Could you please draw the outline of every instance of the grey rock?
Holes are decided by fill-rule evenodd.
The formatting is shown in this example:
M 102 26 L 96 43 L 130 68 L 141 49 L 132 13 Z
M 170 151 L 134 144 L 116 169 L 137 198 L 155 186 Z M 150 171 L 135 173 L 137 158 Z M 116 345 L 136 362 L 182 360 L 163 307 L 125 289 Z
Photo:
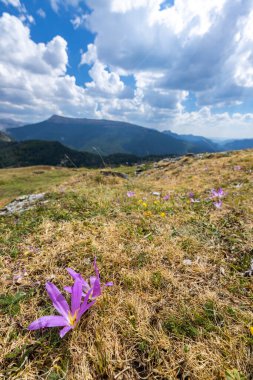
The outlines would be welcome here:
M 19 197 L 7 205 L 2 209 L 0 211 L 0 216 L 8 215 L 16 213 L 20 213 L 30 209 L 34 207 L 37 202 L 43 200 L 46 194 L 47 193 L 40 193 L 38 194 L 33 194 L 22 196 Z

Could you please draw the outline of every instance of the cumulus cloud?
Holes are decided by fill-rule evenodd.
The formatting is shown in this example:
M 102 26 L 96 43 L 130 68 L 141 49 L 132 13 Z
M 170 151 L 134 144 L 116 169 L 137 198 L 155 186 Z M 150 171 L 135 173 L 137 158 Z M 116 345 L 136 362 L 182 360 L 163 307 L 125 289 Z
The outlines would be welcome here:
M 46 112 L 62 112 L 66 114 L 108 118 L 125 120 L 159 129 L 172 129 L 178 132 L 202 134 L 209 136 L 216 136 L 224 133 L 228 136 L 252 136 L 252 114 L 228 113 L 232 106 L 242 107 L 253 95 L 253 0 L 167 0 L 105 0 L 101 1 L 93 0 L 50 0 L 52 7 L 57 13 L 61 7 L 72 10 L 72 22 L 74 29 L 84 26 L 90 30 L 95 36 L 94 40 L 81 55 L 79 70 L 85 65 L 91 79 L 81 86 L 76 85 L 75 79 L 67 74 L 68 62 L 67 43 L 61 36 L 56 36 L 46 44 L 33 42 L 29 33 L 29 28 L 16 18 L 10 19 L 10 15 L 3 15 L 0 22 L 0 110 L 9 108 L 10 112 L 32 113 L 38 105 Z M 189 99 L 194 95 L 194 112 L 190 110 Z M 89 14 L 82 8 L 85 3 L 90 9 Z M 216 113 L 222 107 L 228 111 Z
M 93 99 L 86 97 L 85 89 L 76 85 L 75 78 L 67 75 L 68 56 L 67 53 L 67 43 L 61 36 L 56 36 L 46 44 L 33 42 L 31 38 L 29 28 L 22 23 L 20 19 L 14 16 L 4 13 L 0 19 L 0 111 L 3 116 L 13 117 L 17 116 L 22 119 L 27 120 L 32 116 L 32 121 L 45 118 L 53 113 L 63 113 L 71 115 L 83 115 L 87 112 L 94 114 L 96 105 L 94 103 Z
M 233 2 L 226 0 L 175 0 L 173 4 L 159 0 L 106 0 L 101 3 L 94 0 L 86 0 L 92 11 L 85 19 L 86 26 L 96 35 L 94 43 L 88 46 L 87 52 L 82 55 L 81 64 L 97 65 L 93 62 L 102 62 L 108 69 L 119 75 L 134 75 L 136 85 L 134 98 L 130 101 L 117 99 L 109 105 L 102 104 L 107 114 L 113 113 L 112 104 L 115 108 L 115 112 L 120 113 L 121 106 L 122 116 L 134 117 L 133 107 L 138 104 L 138 109 L 143 118 L 142 124 L 147 124 L 152 120 L 162 126 L 165 120 L 180 128 L 182 124 L 176 122 L 175 113 L 181 121 L 183 115 L 187 115 L 189 124 L 192 125 L 195 115 L 184 110 L 184 102 L 190 93 L 194 93 L 200 114 L 207 106 L 210 111 L 215 107 L 228 107 L 244 103 L 253 96 L 253 0 L 237 0 Z M 232 126 L 238 124 L 238 118 L 234 124 L 234 116 L 225 117 L 222 119 Z M 90 86 L 97 86 L 94 78 Z M 245 125 L 243 117 L 239 122 Z M 214 120 L 219 119 L 218 115 Z

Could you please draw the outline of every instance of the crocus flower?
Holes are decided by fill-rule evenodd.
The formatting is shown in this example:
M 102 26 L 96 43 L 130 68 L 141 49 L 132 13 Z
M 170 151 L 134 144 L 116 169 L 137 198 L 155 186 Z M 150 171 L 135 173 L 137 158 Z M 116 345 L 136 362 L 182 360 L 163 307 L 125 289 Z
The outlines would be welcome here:
M 194 193 L 192 192 L 189 193 L 190 202 L 193 203 L 198 203 L 201 201 L 199 199 L 195 199 L 194 197 Z
M 241 166 L 240 165 L 236 165 L 235 167 L 234 165 L 234 170 L 236 171 L 240 171 L 241 170 Z
M 128 191 L 127 193 L 127 197 L 130 197 L 128 198 L 133 197 L 135 196 L 135 192 L 131 191 Z
M 212 195 L 212 198 L 221 198 L 225 196 L 225 193 L 223 189 L 221 188 L 217 189 L 219 190 L 212 189 L 211 191 Z
M 170 194 L 168 194 L 164 196 L 163 199 L 164 201 L 168 201 L 170 198 Z
M 97 276 L 91 276 L 90 279 L 90 284 L 86 281 L 85 281 L 81 275 L 70 268 L 67 268 L 67 270 L 70 275 L 75 281 L 79 281 L 81 283 L 83 295 L 84 296 L 89 293 L 91 298 L 91 299 L 95 299 L 101 295 L 103 287 L 108 286 L 113 286 L 113 282 L 108 282 L 102 286 L 101 286 L 99 269 L 98 268 L 96 262 L 96 257 L 94 260 L 94 267 L 96 275 Z M 64 287 L 65 290 L 70 293 L 72 292 L 72 287 Z
M 214 205 L 217 209 L 221 209 L 222 205 L 222 201 L 220 200 L 217 201 L 213 203 Z
M 94 303 L 94 301 L 88 303 L 89 299 L 92 289 L 89 290 L 84 299 L 81 303 L 82 293 L 82 285 L 79 280 L 75 280 L 74 284 L 72 288 L 71 301 L 71 306 L 70 308 L 65 298 L 54 284 L 50 282 L 47 282 L 46 289 L 51 300 L 55 308 L 59 313 L 61 315 L 56 315 L 44 316 L 38 319 L 31 323 L 28 327 L 29 330 L 35 330 L 43 328 L 52 327 L 64 327 L 61 329 L 59 334 L 61 338 L 68 332 L 72 329 L 75 328 L 81 317 Z

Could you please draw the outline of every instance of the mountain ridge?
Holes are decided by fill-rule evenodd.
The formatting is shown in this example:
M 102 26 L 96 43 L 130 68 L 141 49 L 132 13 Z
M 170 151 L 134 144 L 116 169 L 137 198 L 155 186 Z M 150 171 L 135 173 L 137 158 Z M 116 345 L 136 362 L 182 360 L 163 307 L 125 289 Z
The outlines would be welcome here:
M 173 154 L 179 155 L 191 152 L 198 153 L 206 151 L 206 148 L 203 149 L 198 143 L 181 140 L 153 129 L 146 128 L 141 126 L 125 122 L 118 121 L 89 119 L 80 119 L 68 118 L 57 115 L 53 115 L 48 119 L 39 123 L 31 124 L 8 130 L 8 132 L 16 141 L 34 140 L 57 141 L 72 149 L 83 151 L 93 152 L 98 149 L 102 155 L 107 155 L 116 153 L 133 154 L 139 156 Z M 209 152 L 216 151 L 210 147 Z

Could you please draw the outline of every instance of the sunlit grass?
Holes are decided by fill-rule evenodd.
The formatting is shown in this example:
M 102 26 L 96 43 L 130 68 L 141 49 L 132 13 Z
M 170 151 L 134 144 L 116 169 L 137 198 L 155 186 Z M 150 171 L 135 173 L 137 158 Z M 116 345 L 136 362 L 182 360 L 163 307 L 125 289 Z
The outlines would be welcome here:
M 252 184 L 253 154 L 251 150 L 199 159 L 188 157 L 174 163 L 160 163 L 158 168 L 150 168 L 137 177 L 129 170 L 129 180 L 113 177 L 105 177 L 95 170 L 73 171 L 65 168 L 50 179 L 46 177 L 38 185 L 36 175 L 31 175 L 25 187 L 26 192 L 48 191 L 47 203 L 19 215 L 0 218 L 0 261 L 1 269 L 0 300 L 1 315 L 0 332 L 0 363 L 3 379 L 68 379 L 72 380 L 107 379 L 178 379 L 207 380 L 222 379 L 231 380 L 249 378 L 253 371 L 252 364 L 253 337 L 250 328 L 253 324 L 252 304 L 253 300 L 252 279 L 242 275 L 249 267 L 252 254 Z M 96 255 L 103 283 L 112 280 L 115 286 L 106 290 L 73 332 L 60 341 L 57 329 L 32 332 L 26 331 L 27 325 L 40 316 L 52 314 L 52 308 L 44 287 L 46 281 L 50 280 L 62 289 L 66 282 L 66 267 L 70 267 L 88 278 L 94 257 Z M 220 187 L 226 192 L 221 209 L 215 209 L 209 192 Z M 12 179 L 13 170 L 5 170 L 5 178 L 9 178 L 8 186 L 13 195 L 19 194 Z M 194 193 L 200 203 L 190 203 L 189 192 Z M 127 191 L 134 191 L 135 197 L 127 198 Z M 153 196 L 152 192 L 159 192 L 161 197 Z M 240 165 L 241 170 L 234 170 L 235 165 Z M 169 193 L 170 199 L 162 200 Z

